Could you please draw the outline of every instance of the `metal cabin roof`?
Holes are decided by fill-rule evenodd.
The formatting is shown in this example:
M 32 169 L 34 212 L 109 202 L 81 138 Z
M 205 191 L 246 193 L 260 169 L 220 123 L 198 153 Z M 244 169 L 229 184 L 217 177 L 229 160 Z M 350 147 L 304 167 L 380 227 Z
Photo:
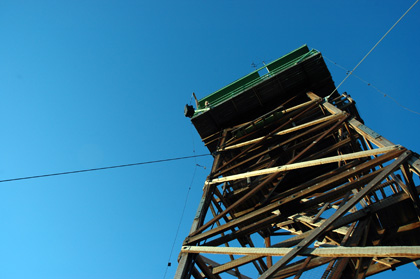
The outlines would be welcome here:
M 292 96 L 296 96 L 295 100 L 296 104 L 306 97 L 305 93 L 309 91 L 313 91 L 319 96 L 324 97 L 331 93 L 335 88 L 333 80 L 320 52 L 316 50 L 311 50 L 305 45 L 281 57 L 207 96 L 199 101 L 199 106 L 191 120 L 204 142 L 212 153 L 216 144 L 211 142 L 211 136 L 224 128 L 233 126 L 253 119 L 276 108 Z M 265 68 L 269 71 L 261 77 L 258 72 Z

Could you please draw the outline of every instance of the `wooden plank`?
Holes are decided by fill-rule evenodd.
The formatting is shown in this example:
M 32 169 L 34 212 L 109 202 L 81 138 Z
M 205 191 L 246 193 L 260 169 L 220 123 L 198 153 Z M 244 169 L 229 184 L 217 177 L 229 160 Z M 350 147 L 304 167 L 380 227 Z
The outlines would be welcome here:
M 205 278 L 212 279 L 221 279 L 220 276 L 213 274 L 213 273 L 204 261 L 201 256 L 202 255 L 198 255 L 196 259 L 196 263 L 199 268 L 200 268 L 203 273 L 205 277 Z
M 233 261 L 228 262 L 222 265 L 215 267 L 213 270 L 214 273 L 217 274 L 224 272 L 225 272 L 239 266 L 250 263 L 251 262 L 260 258 L 262 257 L 260 256 L 250 255 L 252 256 L 247 256 L 236 259 Z
M 325 270 L 323 275 L 321 279 L 331 278 L 329 276 L 336 276 L 339 274 L 341 275 L 342 271 L 348 264 L 349 258 L 334 258 L 334 261 L 331 261 L 328 266 Z M 358 235 L 358 229 L 356 229 L 356 225 L 358 226 L 362 226 L 366 223 L 366 219 L 367 218 L 363 219 L 359 222 L 354 222 L 350 227 L 347 233 L 343 239 L 341 241 L 340 245 L 343 246 L 352 246 L 357 245 L 355 244 L 359 242 Z M 342 206 L 343 204 L 344 203 L 339 204 Z M 350 236 L 353 237 L 350 240 Z M 354 236 L 356 237 L 354 239 L 353 236 Z M 347 200 L 347 196 L 345 200 Z
M 318 99 L 316 99 L 309 101 L 303 103 L 287 109 L 286 108 L 283 112 L 282 110 L 283 114 L 284 114 L 294 111 L 307 106 L 315 102 L 318 102 L 322 100 L 322 98 L 318 97 Z
M 317 214 L 317 215 L 312 218 L 310 219 L 312 219 L 311 222 L 316 222 L 316 220 L 318 220 L 323 213 L 323 212 L 329 208 L 330 203 L 328 202 L 326 202 Z
M 289 219 L 301 222 L 304 222 L 309 224 L 315 227 L 320 227 L 325 221 L 325 219 L 321 219 L 318 221 L 314 220 L 313 218 L 298 214 L 296 214 L 291 216 L 290 215 Z M 333 230 L 335 232 L 342 235 L 346 235 L 348 231 L 348 227 L 343 226 L 343 227 L 338 228 Z
M 363 242 L 363 235 L 369 230 L 365 229 L 369 226 L 370 226 L 371 219 L 372 218 L 368 217 L 367 218 L 363 218 L 357 225 L 357 226 L 352 233 L 352 234 L 351 238 L 347 241 L 346 246 L 355 247 L 359 245 L 360 246 L 365 246 Z M 353 265 L 349 264 L 350 260 L 349 258 L 340 258 L 335 262 L 335 266 L 333 267 L 333 271 L 331 274 L 331 279 L 340 279 L 342 274 L 346 269 L 350 267 L 350 268 L 353 272 Z M 356 260 L 359 261 L 360 257 Z
M 405 179 L 407 185 L 405 187 L 405 191 L 407 191 L 413 202 L 413 205 L 418 216 L 418 217 L 420 221 L 420 201 L 419 197 L 416 193 L 415 186 L 415 184 L 412 177 L 412 173 L 410 172 L 408 167 L 407 164 L 403 164 L 403 166 L 401 170 Z
M 418 222 L 416 222 L 404 225 L 398 227 L 394 233 L 389 237 L 391 237 L 396 234 L 413 230 L 420 228 L 420 221 Z M 380 230 L 379 230 L 376 232 L 380 235 L 384 235 L 386 232 L 386 230 L 382 229 Z
M 321 165 L 355 159 L 366 157 L 369 157 L 375 155 L 382 154 L 401 148 L 398 144 L 393 146 L 385 147 L 376 149 L 356 152 L 348 154 L 341 155 L 303 162 L 274 167 L 261 170 L 253 171 L 219 178 L 215 178 L 206 182 L 207 185 L 217 184 L 220 183 L 225 182 L 252 177 L 277 173 L 309 167 Z
M 419 270 L 420 272 L 420 260 L 415 261 L 413 262 L 414 264 Z
M 274 276 L 275 279 L 279 279 L 288 278 L 296 274 L 302 269 L 304 265 L 304 261 L 299 261 L 301 262 L 296 262 L 289 265 L 283 268 L 277 272 Z M 308 270 L 312 269 L 325 264 L 333 260 L 333 258 L 317 257 L 315 257 L 311 259 L 311 260 L 308 264 L 305 269 Z
M 213 269 L 213 274 L 218 274 L 214 272 L 214 268 L 219 267 L 220 265 L 220 264 L 208 258 L 201 255 L 202 260 L 209 265 L 211 265 Z M 233 276 L 237 276 L 237 274 L 232 270 L 228 270 L 225 272 Z M 251 279 L 251 278 L 245 275 L 241 274 L 240 275 L 240 279 Z
M 403 257 L 412 258 L 416 258 L 420 257 L 420 246 L 373 246 L 369 247 L 350 247 L 306 248 L 301 250 L 297 255 L 304 256 L 332 257 L 336 258 L 367 257 L 387 257 L 398 258 Z M 261 248 L 239 247 L 221 247 L 199 246 L 183 246 L 180 253 L 192 253 L 196 254 L 200 253 L 209 254 L 223 254 L 246 255 L 252 255 L 261 257 L 272 256 L 284 256 L 291 252 L 294 248 Z
M 265 247 L 269 248 L 271 245 L 271 240 L 270 236 L 268 236 L 264 238 L 264 241 Z M 268 256 L 266 262 L 267 260 L 267 266 L 268 268 L 272 266 L 272 257 L 270 256 Z
M 394 269 L 399 266 L 412 262 L 413 262 L 413 259 L 402 259 L 404 258 L 397 259 L 399 260 L 389 258 L 389 263 L 387 264 L 388 265 L 376 263 L 378 264 L 372 264 L 369 268 L 366 274 L 366 277 L 368 277 L 376 274 L 390 269 Z
M 195 255 L 187 254 L 189 255 L 183 255 L 181 254 L 179 259 L 178 262 L 178 266 L 175 274 L 174 279 L 180 279 L 187 278 L 187 274 L 188 275 L 190 269 L 193 268 L 193 260 Z M 198 274 L 199 275 L 193 277 L 197 278 L 197 276 L 202 276 Z M 192 271 L 194 272 L 194 268 Z
M 196 279 L 205 279 L 204 277 L 198 270 L 195 266 L 193 266 L 191 271 L 191 275 Z M 186 277 L 181 277 L 184 278 L 188 278 Z

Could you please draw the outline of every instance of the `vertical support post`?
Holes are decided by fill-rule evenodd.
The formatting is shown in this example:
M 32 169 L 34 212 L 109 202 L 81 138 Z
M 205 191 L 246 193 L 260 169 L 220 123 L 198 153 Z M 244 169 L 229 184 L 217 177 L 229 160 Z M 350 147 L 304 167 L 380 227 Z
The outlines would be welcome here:
M 205 184 L 203 194 L 199 205 L 190 231 L 190 235 L 196 231 L 203 223 L 207 212 L 211 203 L 212 198 L 214 190 L 216 186 L 214 185 L 209 185 Z M 174 279 L 185 279 L 190 277 L 190 271 L 197 255 L 185 254 L 180 254 L 179 262 L 176 273 Z M 212 170 L 210 175 L 212 175 L 217 168 L 221 161 L 221 153 L 215 155 L 216 156 L 213 162 Z M 219 145 L 223 145 L 227 135 L 227 130 L 224 130 L 220 139 L 219 140 Z M 188 240 L 188 236 L 184 242 L 184 243 Z
M 270 236 L 266 236 L 264 239 L 265 247 L 270 247 L 271 245 L 271 240 Z M 272 265 L 272 258 L 271 256 L 267 256 L 267 266 L 269 269 Z

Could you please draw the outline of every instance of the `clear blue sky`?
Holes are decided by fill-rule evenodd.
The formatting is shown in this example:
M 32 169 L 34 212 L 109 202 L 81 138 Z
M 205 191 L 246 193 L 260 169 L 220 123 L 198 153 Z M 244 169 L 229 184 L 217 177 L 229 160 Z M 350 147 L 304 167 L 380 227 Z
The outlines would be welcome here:
M 194 145 L 197 155 L 207 152 L 188 119 L 183 116 L 183 109 L 194 91 L 200 99 L 253 70 L 252 65 L 273 60 L 304 44 L 319 50 L 328 58 L 349 69 L 353 68 L 357 63 L 414 1 L 206 1 L 9 1 L 0 1 L 0 130 L 0 179 L 130 163 L 193 155 Z M 0 184 L 0 278 L 163 278 L 196 162 L 191 159 L 182 161 Z M 355 73 L 397 100 L 401 105 L 420 111 L 420 5 L 417 5 L 373 52 Z M 356 101 L 366 125 L 396 143 L 420 153 L 419 132 L 420 116 L 405 110 L 352 76 L 340 89 L 349 93 Z M 176 260 L 183 238 L 187 235 L 201 195 L 203 183 L 211 165 L 211 158 L 198 158 L 197 163 L 208 168 L 197 168 L 187 205 L 166 278 L 172 278 L 176 269 Z M 378 278 L 395 278 L 398 274 L 415 279 L 420 273 L 410 264 L 393 272 L 382 274 Z M 327 62 L 337 85 L 345 76 L 345 71 Z

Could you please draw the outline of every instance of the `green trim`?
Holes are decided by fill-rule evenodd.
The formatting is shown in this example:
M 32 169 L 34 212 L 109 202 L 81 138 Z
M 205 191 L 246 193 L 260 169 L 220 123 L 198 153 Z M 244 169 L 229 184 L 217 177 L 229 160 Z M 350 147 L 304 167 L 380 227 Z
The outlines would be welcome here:
M 320 53 L 316 50 L 309 50 L 307 44 L 287 54 L 260 68 L 241 78 L 217 91 L 199 100 L 199 106 L 197 109 L 204 109 L 206 101 L 210 104 L 210 107 L 215 107 L 229 99 L 254 86 L 268 78 L 277 74 L 289 68 L 311 56 Z M 270 72 L 261 76 L 260 76 L 258 72 L 266 67 Z M 202 113 L 198 112 L 195 115 Z

